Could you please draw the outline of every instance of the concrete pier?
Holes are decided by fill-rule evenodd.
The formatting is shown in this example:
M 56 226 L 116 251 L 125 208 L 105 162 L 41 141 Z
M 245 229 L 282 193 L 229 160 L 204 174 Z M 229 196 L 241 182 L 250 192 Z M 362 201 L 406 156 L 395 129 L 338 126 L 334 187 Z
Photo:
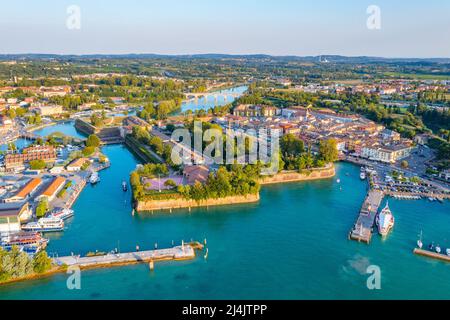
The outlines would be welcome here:
M 381 202 L 384 197 L 384 193 L 379 190 L 369 190 L 361 208 L 358 218 L 353 228 L 350 232 L 349 237 L 350 239 L 367 243 L 370 243 L 373 227 L 375 223 L 375 219 Z
M 117 265 L 123 265 L 139 263 L 149 263 L 149 266 L 153 265 L 153 262 L 165 260 L 186 260 L 195 258 L 195 253 L 194 246 L 187 244 L 170 248 L 135 252 L 121 253 L 116 254 L 114 253 L 109 253 L 105 255 L 80 257 L 81 256 L 69 256 L 53 258 L 54 263 L 60 266 L 64 265 L 69 266 L 77 266 L 81 268 L 94 268 Z

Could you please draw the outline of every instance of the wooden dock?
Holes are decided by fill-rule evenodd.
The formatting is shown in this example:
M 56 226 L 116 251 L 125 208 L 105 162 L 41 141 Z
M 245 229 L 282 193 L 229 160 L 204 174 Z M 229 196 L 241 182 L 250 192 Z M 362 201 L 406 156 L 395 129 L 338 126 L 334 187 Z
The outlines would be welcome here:
M 91 256 L 79 257 L 81 256 L 69 256 L 53 258 L 54 263 L 59 266 L 63 266 L 64 265 L 70 267 L 76 266 L 82 269 L 85 268 L 97 268 L 111 266 L 124 265 L 140 263 L 152 263 L 157 261 L 170 260 L 186 260 L 195 258 L 195 249 L 203 249 L 203 245 L 196 243 L 184 244 L 170 248 L 131 252 L 125 253 L 109 253 L 105 255 Z
M 377 215 L 378 209 L 384 197 L 384 193 L 379 190 L 369 190 L 361 208 L 358 218 L 355 224 L 349 234 L 349 238 L 356 241 L 361 242 L 370 243 L 373 228 L 375 223 L 375 219 Z
M 434 252 L 428 250 L 418 249 L 420 248 L 415 248 L 413 251 L 413 253 L 418 255 L 425 256 L 431 258 L 440 260 L 448 262 L 450 262 L 450 256 L 449 256 L 445 254 Z

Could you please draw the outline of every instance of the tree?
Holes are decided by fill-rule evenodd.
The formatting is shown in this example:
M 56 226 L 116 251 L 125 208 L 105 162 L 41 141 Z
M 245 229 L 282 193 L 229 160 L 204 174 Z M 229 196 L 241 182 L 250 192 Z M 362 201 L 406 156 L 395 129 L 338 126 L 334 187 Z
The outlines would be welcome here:
M 37 253 L 33 258 L 33 268 L 34 272 L 38 273 L 42 273 L 50 269 L 51 267 L 51 259 L 48 257 L 47 252 L 42 250 Z
M 90 134 L 86 141 L 86 146 L 89 147 L 99 147 L 101 142 L 99 137 L 97 135 L 93 134 Z
M 38 204 L 36 208 L 36 216 L 39 218 L 44 217 L 47 212 L 49 209 L 49 207 L 47 198 L 43 198 Z
M 321 140 L 319 146 L 319 155 L 321 159 L 327 163 L 333 162 L 338 160 L 337 140 L 333 139 L 329 139 L 327 140 Z
M 46 165 L 45 161 L 41 160 L 31 160 L 29 163 L 31 169 L 34 170 L 41 170 L 45 168 L 46 166 Z
M 165 181 L 164 186 L 172 188 L 176 187 L 177 185 L 175 181 L 171 179 L 169 179 Z
M 285 135 L 281 138 L 280 143 L 281 150 L 284 155 L 293 156 L 297 156 L 303 152 L 304 152 L 304 144 L 302 140 L 292 134 L 288 134 L 286 135 Z
M 90 146 L 86 146 L 88 147 L 85 147 L 82 151 L 83 156 L 88 157 L 92 155 L 95 151 L 95 147 Z
M 409 164 L 406 160 L 402 160 L 404 161 L 401 161 L 401 167 L 406 169 L 407 167 L 408 169 Z

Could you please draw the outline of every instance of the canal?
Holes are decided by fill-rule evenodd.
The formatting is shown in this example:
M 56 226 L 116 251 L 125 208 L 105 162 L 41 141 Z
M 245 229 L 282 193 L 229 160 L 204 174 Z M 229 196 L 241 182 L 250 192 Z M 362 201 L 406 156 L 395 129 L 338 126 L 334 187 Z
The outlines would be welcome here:
M 152 273 L 146 264 L 86 271 L 82 271 L 81 290 L 68 290 L 66 286 L 67 275 L 62 274 L 43 279 L 0 286 L 0 299 L 270 299 L 386 299 L 450 298 L 450 265 L 413 255 L 412 251 L 419 233 L 422 229 L 425 241 L 439 241 L 442 247 L 450 246 L 448 227 L 450 223 L 450 203 L 390 200 L 389 204 L 396 218 L 396 225 L 391 235 L 384 241 L 376 235 L 369 246 L 347 240 L 347 235 L 355 219 L 365 194 L 366 185 L 359 180 L 359 167 L 343 163 L 337 165 L 337 176 L 333 179 L 321 181 L 268 186 L 262 188 L 260 203 L 254 204 L 179 211 L 139 216 L 131 216 L 130 193 L 123 193 L 120 183 L 139 162 L 124 146 L 116 145 L 102 148 L 113 165 L 100 173 L 101 182 L 84 190 L 74 207 L 75 217 L 66 224 L 68 228 L 63 234 L 51 236 L 48 252 L 84 254 L 89 251 L 108 251 L 118 248 L 122 251 L 134 250 L 137 244 L 142 250 L 152 248 L 156 242 L 160 248 L 192 239 L 200 240 L 207 239 L 209 254 L 206 260 L 201 256 L 192 261 L 157 263 Z M 369 265 L 378 265 L 381 271 L 381 290 L 369 290 L 366 285 L 367 277 L 366 270 Z

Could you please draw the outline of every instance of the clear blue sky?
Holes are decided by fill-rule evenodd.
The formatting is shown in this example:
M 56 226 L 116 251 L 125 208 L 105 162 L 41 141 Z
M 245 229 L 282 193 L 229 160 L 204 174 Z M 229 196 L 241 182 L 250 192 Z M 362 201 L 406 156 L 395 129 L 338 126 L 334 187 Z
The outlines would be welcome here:
M 112 53 L 151 53 L 174 54 L 215 53 L 246 54 L 259 53 L 279 55 L 319 55 L 323 54 L 362 55 L 393 57 L 450 57 L 450 1 L 446 0 L 368 0 L 309 0 L 162 0 L 38 0 L 19 0 L 9 1 L 3 0 L 1 7 L 0 32 L 0 53 L 50 53 L 73 54 Z M 66 27 L 67 7 L 74 4 L 81 8 L 81 30 L 70 30 Z M 367 15 L 366 10 L 373 3 L 381 8 L 381 30 L 369 30 L 366 26 Z

